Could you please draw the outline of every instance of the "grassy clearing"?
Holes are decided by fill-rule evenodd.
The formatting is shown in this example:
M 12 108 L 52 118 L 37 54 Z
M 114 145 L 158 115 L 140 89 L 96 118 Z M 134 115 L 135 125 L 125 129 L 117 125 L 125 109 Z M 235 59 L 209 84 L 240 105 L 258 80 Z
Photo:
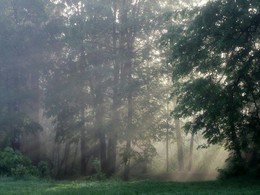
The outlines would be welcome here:
M 0 178 L 0 194 L 3 195 L 26 195 L 30 194 L 37 195 L 39 194 L 44 195 L 60 194 L 61 195 L 122 195 L 136 195 L 138 194 L 147 195 L 164 194 L 162 195 L 179 194 L 247 194 L 260 194 L 260 181 L 248 181 L 243 180 L 231 181 L 192 182 L 185 182 L 157 181 L 132 181 L 128 182 L 114 181 L 96 182 L 98 181 L 56 181 L 34 180 L 17 180 L 10 178 Z

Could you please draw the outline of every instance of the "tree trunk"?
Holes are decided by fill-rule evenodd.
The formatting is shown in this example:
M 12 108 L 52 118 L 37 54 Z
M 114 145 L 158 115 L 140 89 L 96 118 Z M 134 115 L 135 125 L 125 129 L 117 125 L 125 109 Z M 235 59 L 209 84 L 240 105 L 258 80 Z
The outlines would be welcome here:
M 136 36 L 136 30 L 137 30 L 135 25 L 132 26 L 126 25 L 129 24 L 129 15 L 131 15 L 132 19 L 137 17 L 139 10 L 139 5 L 140 7 L 139 1 L 136 1 L 134 5 L 132 6 L 125 0 L 122 1 L 121 14 L 121 19 L 120 17 L 121 25 L 121 39 L 123 48 L 125 51 L 122 75 L 123 79 L 125 76 L 126 80 L 122 83 L 124 87 L 125 86 L 128 86 L 127 103 L 128 103 L 127 126 L 126 139 L 125 158 L 124 160 L 125 164 L 124 175 L 124 179 L 127 180 L 129 179 L 130 171 L 130 163 L 131 153 L 132 147 L 131 149 L 132 140 L 134 135 L 133 122 L 133 90 L 135 90 L 131 88 L 133 80 L 132 75 L 133 68 L 134 50 L 134 44 Z
M 32 91 L 34 95 L 34 98 L 30 100 L 30 105 L 26 107 L 25 111 L 33 122 L 40 124 L 40 117 L 41 93 L 39 79 L 40 76 L 38 70 L 34 69 L 28 73 L 27 78 L 27 89 L 28 91 Z M 33 163 L 36 164 L 40 162 L 42 157 L 43 152 L 41 149 L 41 143 L 40 134 L 41 132 L 37 129 L 35 129 L 33 133 L 27 133 L 26 136 L 23 136 L 21 142 L 21 151 L 28 156 Z
M 182 171 L 184 167 L 184 153 L 183 144 L 183 140 L 180 127 L 180 121 L 179 119 L 175 119 L 175 128 L 176 134 L 177 144 L 178 162 L 179 170 Z
M 240 160 L 242 160 L 241 149 L 237 135 L 234 123 L 232 121 L 230 124 L 231 138 L 233 146 L 233 149 L 237 158 Z
M 108 147 L 107 156 L 107 176 L 109 177 L 113 175 L 115 173 L 116 169 L 116 156 L 117 140 L 117 136 L 115 132 L 113 136 L 112 134 L 108 141 L 108 145 L 107 149 Z
M 112 4 L 114 12 L 113 13 L 113 55 L 114 59 L 113 66 L 114 71 L 113 74 L 114 79 L 113 84 L 113 94 L 112 115 L 112 127 L 111 132 L 109 136 L 108 142 L 107 161 L 108 166 L 107 171 L 107 175 L 110 176 L 114 174 L 116 170 L 116 152 L 118 135 L 118 129 L 120 126 L 120 120 L 118 110 L 120 102 L 120 99 L 118 91 L 119 83 L 119 73 L 120 75 L 119 68 L 120 70 L 119 64 L 117 60 L 117 46 L 116 25 L 117 15 L 116 17 L 117 11 L 117 5 L 115 1 L 113 1 Z
M 133 108 L 133 104 L 132 93 L 133 92 L 129 91 L 127 101 L 128 99 L 128 118 L 127 123 L 126 142 L 125 155 L 124 164 L 125 162 L 124 175 L 124 180 L 129 180 L 130 168 L 131 149 L 131 147 L 132 126 Z
M 167 126 L 166 139 L 166 171 L 168 174 L 169 170 L 169 130 Z
M 86 150 L 86 142 L 85 125 L 85 118 L 84 109 L 85 108 L 81 109 L 81 119 L 82 125 L 80 131 L 80 155 L 81 153 L 80 159 L 81 171 L 81 175 L 86 175 L 87 167 Z
M 65 144 L 64 153 L 63 158 L 61 162 L 62 175 L 60 176 L 65 176 L 69 175 L 69 169 L 68 171 L 69 165 L 69 160 L 70 154 L 71 142 L 69 141 L 68 140 Z
M 191 171 L 192 167 L 193 157 L 193 153 L 194 139 L 194 133 L 192 133 L 190 143 L 190 149 L 189 158 L 188 171 Z
M 167 122 L 166 137 L 166 171 L 168 174 L 169 170 L 169 117 L 167 117 Z M 169 102 L 167 102 L 167 114 L 169 111 Z
M 124 156 L 125 160 L 124 158 L 124 171 L 123 178 L 126 182 L 127 181 L 129 180 L 130 170 L 130 165 L 131 149 L 131 141 L 128 139 L 126 143 L 126 146 Z
M 124 177 L 125 180 L 129 180 L 130 168 L 131 149 L 131 144 L 133 133 L 133 127 L 132 123 L 133 117 L 133 94 L 132 89 L 128 89 L 128 93 L 127 100 L 128 106 L 127 123 L 126 142 L 125 154 L 126 154 L 125 164 Z M 132 67 L 131 56 L 126 64 L 125 69 L 126 72 L 128 85 L 132 86 L 131 85 L 132 79 Z M 128 50 L 131 54 L 132 50 L 132 44 L 131 39 L 128 43 Z
M 241 149 L 238 136 L 237 135 L 235 124 L 234 112 L 236 112 L 237 111 L 233 109 L 234 107 L 234 92 L 236 85 L 236 83 L 232 88 L 231 86 L 229 97 L 229 103 L 228 107 L 229 117 L 228 121 L 230 128 L 230 136 L 232 144 L 233 145 L 232 148 L 233 149 L 238 160 L 242 160 Z
M 21 143 L 22 133 L 20 127 L 14 126 L 16 127 L 12 127 L 12 131 L 11 146 L 14 150 L 16 150 L 20 151 L 21 147 Z M 16 88 L 16 93 L 19 93 L 19 88 L 20 86 L 16 87 L 19 82 L 19 75 L 20 71 L 18 68 L 18 70 L 15 74 L 14 78 L 12 78 L 8 77 L 7 84 L 9 92 L 10 90 L 11 92 L 12 88 Z M 8 114 L 16 116 L 20 111 L 20 105 L 18 101 L 18 100 L 15 99 L 12 103 L 8 102 Z M 16 123 L 17 123 L 17 121 L 13 121 Z M 12 94 L 12 92 L 8 93 L 11 94 Z
M 103 109 L 100 101 L 96 106 L 96 124 L 98 135 L 100 151 L 100 157 L 101 171 L 104 173 L 108 172 L 107 171 L 107 156 L 106 152 L 107 148 L 106 143 L 106 138 L 103 125 Z M 98 88 L 96 95 L 98 96 L 102 96 Z M 97 98 L 100 99 L 101 97 Z

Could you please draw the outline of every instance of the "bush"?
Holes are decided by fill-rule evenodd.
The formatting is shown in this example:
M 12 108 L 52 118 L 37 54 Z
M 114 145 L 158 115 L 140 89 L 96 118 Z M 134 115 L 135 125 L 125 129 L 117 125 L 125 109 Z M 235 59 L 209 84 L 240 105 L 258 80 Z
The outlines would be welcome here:
M 42 177 L 49 177 L 50 175 L 50 169 L 48 163 L 45 161 L 41 161 L 38 165 L 39 176 Z
M 20 152 L 16 151 L 15 151 L 11 148 L 7 147 L 1 152 L 0 153 L 0 175 L 7 175 L 5 176 L 15 175 L 19 173 L 19 175 L 21 174 L 25 174 L 29 172 L 30 172 L 29 166 L 30 168 L 31 164 L 31 163 L 29 159 L 21 154 Z M 24 170 L 24 169 L 28 169 L 29 170 Z
M 21 177 L 30 176 L 41 177 L 45 177 L 49 175 L 49 168 L 47 163 L 45 162 L 40 162 L 38 166 L 38 167 L 32 165 L 30 159 L 23 155 L 18 151 L 14 151 L 12 148 L 8 147 L 1 152 L 0 153 L 0 175 L 5 176 L 12 176 L 20 178 Z
M 30 175 L 29 172 L 28 168 L 23 165 L 18 164 L 15 168 L 11 168 L 11 175 L 15 177 L 19 178 Z
M 106 175 L 102 172 L 101 168 L 101 164 L 99 160 L 98 159 L 94 159 L 92 164 L 94 168 L 95 172 L 95 173 L 92 177 L 91 179 L 96 180 L 100 180 L 98 181 L 104 180 L 106 179 Z
M 227 165 L 224 169 L 220 169 L 218 170 L 219 174 L 219 179 L 225 179 L 239 177 L 247 175 L 248 171 L 248 169 L 244 160 L 242 159 L 238 159 L 238 158 L 234 156 L 230 156 L 226 161 Z

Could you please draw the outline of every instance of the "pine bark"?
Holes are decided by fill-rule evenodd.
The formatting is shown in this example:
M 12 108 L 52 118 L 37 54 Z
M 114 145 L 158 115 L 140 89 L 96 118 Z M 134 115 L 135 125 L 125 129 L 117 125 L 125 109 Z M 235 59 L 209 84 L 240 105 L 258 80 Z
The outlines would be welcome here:
M 116 33 L 117 33 L 116 25 L 117 15 L 116 17 L 117 8 L 118 10 L 116 1 L 112 1 L 113 11 L 113 35 L 113 58 L 114 56 L 113 65 L 113 93 L 112 114 L 112 127 L 111 132 L 108 139 L 107 164 L 108 162 L 107 175 L 111 176 L 115 173 L 116 169 L 116 152 L 118 136 L 118 129 L 120 126 L 120 122 L 119 113 L 118 109 L 120 104 L 119 89 L 119 81 L 120 69 L 119 64 L 116 58 L 117 58 L 117 37 Z
M 184 153 L 183 144 L 183 140 L 180 127 L 180 121 L 179 119 L 175 119 L 175 129 L 176 133 L 177 145 L 177 149 L 178 163 L 179 169 L 181 172 L 184 168 Z

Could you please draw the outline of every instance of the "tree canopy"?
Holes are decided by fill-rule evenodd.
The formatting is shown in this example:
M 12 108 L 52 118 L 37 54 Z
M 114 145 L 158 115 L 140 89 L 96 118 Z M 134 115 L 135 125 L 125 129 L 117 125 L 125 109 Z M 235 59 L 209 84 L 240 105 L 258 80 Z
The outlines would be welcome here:
M 247 166 L 254 162 L 258 162 L 259 150 L 259 73 L 259 1 L 226 1 L 222 0 L 210 1 L 204 6 L 197 0 L 174 1 L 170 0 L 74 0 L 1 0 L 0 6 L 0 150 L 9 145 L 15 152 L 20 151 L 31 159 L 34 165 L 41 160 L 47 160 L 52 167 L 52 172 L 55 177 L 62 177 L 74 175 L 90 176 L 96 173 L 98 177 L 120 174 L 127 180 L 132 172 L 146 172 L 156 156 L 162 160 L 168 171 L 176 168 L 182 171 L 191 166 L 193 145 L 197 145 L 196 138 L 201 131 L 209 144 L 223 144 L 239 162 Z M 162 156 L 157 155 L 156 144 L 160 144 L 165 149 Z M 173 84 L 172 93 L 173 100 L 168 99 L 171 88 L 170 78 L 171 72 Z M 162 44 L 166 49 L 160 48 L 158 44 L 163 33 Z M 185 122 L 186 133 L 191 132 L 184 138 L 183 122 Z M 176 144 L 176 150 L 169 151 L 172 144 Z M 168 113 L 174 107 L 173 117 Z
M 205 6 L 195 11 L 190 9 L 188 12 L 187 24 L 184 28 L 180 25 L 173 26 L 163 37 L 163 43 L 169 46 L 171 53 L 169 61 L 173 69 L 172 78 L 174 85 L 172 96 L 177 97 L 177 105 L 173 112 L 174 116 L 187 119 L 185 127 L 187 132 L 195 132 L 202 131 L 209 144 L 223 143 L 227 150 L 231 151 L 234 157 L 240 161 L 245 161 L 248 167 L 258 158 L 258 162 L 253 164 L 259 164 L 260 138 L 260 117 L 259 113 L 260 95 L 260 41 L 259 37 L 260 27 L 260 18 L 259 1 L 250 1 L 240 0 L 234 1 L 218 0 L 208 2 Z

